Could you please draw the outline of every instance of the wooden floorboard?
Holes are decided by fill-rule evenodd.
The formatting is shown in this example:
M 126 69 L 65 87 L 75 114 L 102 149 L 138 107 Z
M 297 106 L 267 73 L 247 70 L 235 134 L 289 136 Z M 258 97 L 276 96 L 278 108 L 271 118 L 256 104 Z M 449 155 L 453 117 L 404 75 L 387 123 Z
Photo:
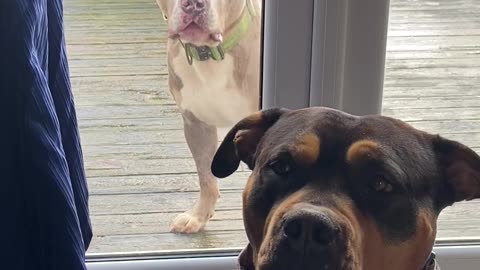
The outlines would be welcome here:
M 154 0 L 65 0 L 65 31 L 72 85 L 76 104 L 90 192 L 90 204 L 94 238 L 88 253 L 242 247 L 246 241 L 241 218 L 241 192 L 248 174 L 243 167 L 235 176 L 220 181 L 222 193 L 216 214 L 203 233 L 187 236 L 168 233 L 169 224 L 173 217 L 190 206 L 198 195 L 195 168 L 183 136 L 181 118 L 167 87 L 166 43 L 166 26 Z M 402 119 L 417 127 L 462 142 L 480 152 L 480 16 L 480 0 L 391 0 L 391 5 L 383 109 L 384 114 Z M 447 209 L 440 217 L 438 237 L 480 237 L 479 202 L 467 202 Z

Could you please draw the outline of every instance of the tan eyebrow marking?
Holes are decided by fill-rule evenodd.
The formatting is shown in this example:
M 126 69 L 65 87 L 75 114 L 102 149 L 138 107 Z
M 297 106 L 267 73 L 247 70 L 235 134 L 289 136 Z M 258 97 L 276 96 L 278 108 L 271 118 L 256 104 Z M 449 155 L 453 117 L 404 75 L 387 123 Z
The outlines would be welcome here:
M 311 133 L 307 133 L 298 139 L 290 150 L 291 154 L 295 161 L 302 165 L 307 166 L 312 164 L 318 160 L 320 153 L 320 143 L 321 145 L 320 138 L 315 134 Z
M 354 163 L 358 161 L 363 158 L 366 158 L 376 156 L 380 154 L 380 145 L 377 143 L 373 141 L 369 140 L 359 140 L 359 141 L 352 143 L 348 149 L 346 156 L 346 161 L 349 163 Z

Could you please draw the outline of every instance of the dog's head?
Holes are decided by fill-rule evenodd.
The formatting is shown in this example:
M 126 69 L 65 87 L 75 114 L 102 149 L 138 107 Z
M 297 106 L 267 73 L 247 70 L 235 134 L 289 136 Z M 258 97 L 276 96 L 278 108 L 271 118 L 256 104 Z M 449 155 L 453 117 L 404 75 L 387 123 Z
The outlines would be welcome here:
M 252 0 L 237 0 L 233 1 L 217 0 L 157 0 L 158 5 L 162 11 L 164 18 L 168 20 L 168 34 L 170 39 L 179 39 L 184 43 L 191 43 L 197 46 L 216 46 L 223 41 L 223 37 L 228 30 L 240 19 L 241 15 L 247 7 L 247 2 Z
M 240 256 L 239 261 L 243 269 L 269 270 L 290 269 L 333 269 L 404 270 L 421 269 L 432 249 L 436 233 L 436 220 L 441 210 L 455 202 L 480 198 L 480 158 L 476 153 L 462 144 L 420 131 L 399 120 L 381 116 L 370 116 L 358 117 L 327 108 L 311 108 L 298 110 L 272 109 L 257 113 L 239 122 L 227 135 L 216 154 L 212 166 L 213 173 L 219 177 L 226 177 L 235 171 L 242 160 L 253 170 L 243 194 L 244 223 L 249 243 Z

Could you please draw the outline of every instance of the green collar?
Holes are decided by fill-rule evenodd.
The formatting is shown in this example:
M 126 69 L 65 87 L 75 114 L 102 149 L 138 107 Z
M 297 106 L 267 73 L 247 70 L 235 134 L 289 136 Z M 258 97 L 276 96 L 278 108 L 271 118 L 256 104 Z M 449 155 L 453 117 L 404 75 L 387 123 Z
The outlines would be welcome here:
M 181 43 L 185 50 L 187 60 L 190 65 L 193 63 L 193 59 L 200 61 L 205 61 L 209 59 L 220 61 L 224 59 L 224 55 L 239 43 L 239 42 L 247 32 L 255 16 L 255 12 L 254 8 L 250 2 L 252 0 L 246 0 L 246 7 L 245 7 L 239 22 L 235 25 L 230 34 L 225 38 L 223 42 L 216 47 L 200 46 L 196 46 L 190 43 L 185 44 Z

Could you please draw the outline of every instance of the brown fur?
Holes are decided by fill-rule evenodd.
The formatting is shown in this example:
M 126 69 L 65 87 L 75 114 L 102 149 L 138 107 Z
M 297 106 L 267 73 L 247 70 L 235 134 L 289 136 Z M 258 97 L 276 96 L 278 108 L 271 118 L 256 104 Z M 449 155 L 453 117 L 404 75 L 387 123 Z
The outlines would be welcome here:
M 425 263 L 425 260 L 430 253 L 430 250 L 433 245 L 435 237 L 435 217 L 430 214 L 427 210 L 423 210 L 417 217 L 417 230 L 413 238 L 400 245 L 388 245 L 376 225 L 370 219 L 363 217 L 358 219 L 357 228 L 353 229 L 362 233 L 363 244 L 358 242 L 359 250 L 358 258 L 362 258 L 361 269 L 381 270 L 385 269 L 398 270 L 421 269 Z
M 295 160 L 300 164 L 304 166 L 308 166 L 312 165 L 316 161 L 317 161 L 320 155 L 320 140 L 317 135 L 310 133 L 302 135 L 290 150 Z

